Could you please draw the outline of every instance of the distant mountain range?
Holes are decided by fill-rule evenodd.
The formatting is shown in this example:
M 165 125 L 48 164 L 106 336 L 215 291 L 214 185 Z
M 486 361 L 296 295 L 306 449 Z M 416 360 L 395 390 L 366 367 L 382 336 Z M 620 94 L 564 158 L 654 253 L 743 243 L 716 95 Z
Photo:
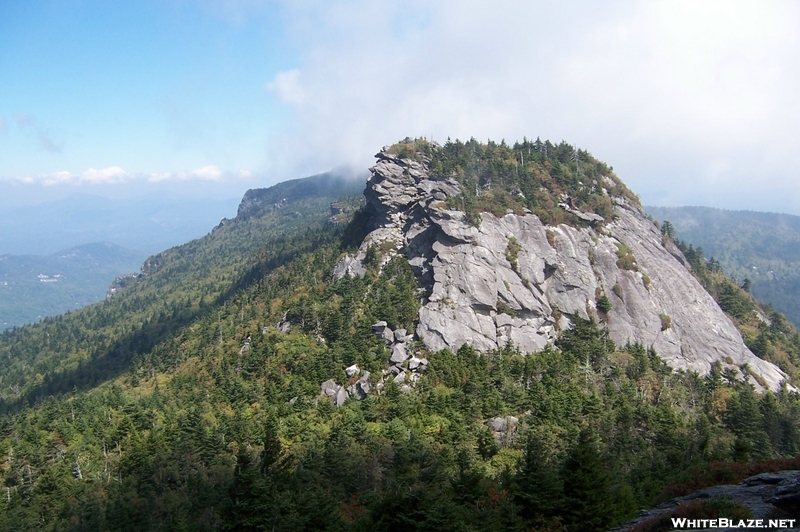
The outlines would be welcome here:
M 107 242 L 101 242 L 66 249 L 48 256 L 30 255 L 0 255 L 0 330 L 35 322 L 42 318 L 80 308 L 103 299 L 108 285 L 119 275 L 138 271 L 148 253 L 130 250 Z
M 758 299 L 770 303 L 778 310 L 784 313 L 795 325 L 800 326 L 800 217 L 784 214 L 744 211 L 733 211 L 704 207 L 645 207 L 646 212 L 660 222 L 668 219 L 676 229 L 677 238 L 696 247 L 702 247 L 705 258 L 718 260 L 724 271 L 741 282 L 748 278 L 752 284 L 750 290 Z
M 79 246 L 91 242 L 112 242 L 119 246 L 152 254 L 204 235 L 224 217 L 230 217 L 235 214 L 239 199 L 207 199 L 171 194 L 142 196 L 124 199 L 111 199 L 95 195 L 77 194 L 58 201 L 10 209 L 3 209 L 0 218 L 0 254 L 27 254 L 48 255 L 66 247 Z

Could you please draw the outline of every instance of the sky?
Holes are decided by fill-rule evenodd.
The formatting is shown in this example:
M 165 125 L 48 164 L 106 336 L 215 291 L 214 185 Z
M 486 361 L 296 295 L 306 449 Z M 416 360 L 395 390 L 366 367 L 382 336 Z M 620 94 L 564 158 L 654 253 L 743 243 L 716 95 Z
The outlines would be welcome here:
M 380 147 L 406 137 L 514 140 L 537 137 L 574 144 L 608 163 L 646 205 L 696 205 L 800 214 L 800 103 L 800 4 L 790 1 L 505 1 L 329 0 L 261 1 L 257 0 L 53 1 L 0 2 L 0 207 L 18 206 L 81 193 L 122 197 L 159 191 L 209 197 L 240 196 L 245 190 L 340 167 L 367 170 Z

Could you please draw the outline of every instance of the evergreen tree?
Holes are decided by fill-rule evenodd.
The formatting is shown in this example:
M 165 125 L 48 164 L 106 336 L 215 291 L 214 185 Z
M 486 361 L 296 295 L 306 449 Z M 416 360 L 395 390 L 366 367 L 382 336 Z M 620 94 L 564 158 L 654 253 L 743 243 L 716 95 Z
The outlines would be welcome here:
M 614 502 L 611 497 L 610 482 L 600 454 L 597 449 L 597 443 L 588 430 L 583 430 L 577 442 L 572 448 L 563 468 L 561 476 L 563 484 L 563 503 L 561 514 L 569 531 L 600 531 L 609 529 L 616 512 Z

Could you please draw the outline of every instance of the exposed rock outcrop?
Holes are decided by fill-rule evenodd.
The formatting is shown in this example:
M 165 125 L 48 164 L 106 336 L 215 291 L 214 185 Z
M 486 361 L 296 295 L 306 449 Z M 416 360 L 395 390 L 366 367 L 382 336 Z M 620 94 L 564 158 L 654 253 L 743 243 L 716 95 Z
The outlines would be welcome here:
M 504 347 L 509 341 L 523 352 L 534 352 L 554 343 L 559 329 L 567 328 L 574 317 L 602 319 L 615 343 L 637 342 L 652 348 L 674 368 L 708 373 L 714 361 L 742 373 L 745 365 L 773 390 L 787 377 L 777 367 L 756 357 L 744 344 L 738 330 L 689 271 L 680 251 L 670 242 L 662 243 L 662 235 L 639 207 L 624 197 L 614 197 L 615 219 L 606 225 L 598 215 L 580 212 L 588 227 L 546 226 L 532 213 L 497 216 L 485 212 L 478 227 L 469 223 L 464 212 L 448 209 L 446 199 L 460 194 L 459 183 L 452 179 L 432 180 L 424 155 L 404 159 L 386 149 L 379 153 L 365 192 L 371 230 L 355 256 L 345 256 L 335 268 L 335 276 L 364 275 L 364 262 L 371 246 L 378 246 L 380 267 L 399 251 L 408 258 L 425 293 L 415 334 L 432 350 L 457 349 L 466 343 L 481 351 Z M 399 343 L 392 348 L 392 363 L 409 358 Z M 606 297 L 613 310 L 602 312 L 596 307 L 600 296 Z M 569 201 L 561 207 L 575 214 Z
M 615 530 L 626 531 L 642 523 L 649 522 L 671 514 L 679 507 L 697 500 L 727 498 L 746 507 L 752 512 L 752 518 L 766 520 L 778 510 L 787 515 L 796 517 L 800 508 L 800 470 L 792 470 L 772 473 L 764 473 L 751 477 L 736 485 L 719 485 L 706 488 L 683 497 L 672 499 L 650 510 L 644 511 L 636 518 Z M 800 530 L 800 522 L 795 520 L 796 527 L 791 530 Z

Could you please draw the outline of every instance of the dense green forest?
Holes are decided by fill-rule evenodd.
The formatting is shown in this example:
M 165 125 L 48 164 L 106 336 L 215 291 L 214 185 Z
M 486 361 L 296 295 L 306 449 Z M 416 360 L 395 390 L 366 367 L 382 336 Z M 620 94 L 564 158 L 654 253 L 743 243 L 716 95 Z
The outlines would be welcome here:
M 503 216 L 509 209 L 521 215 L 527 208 L 546 223 L 556 225 L 560 223 L 583 224 L 582 220 L 561 206 L 566 203 L 579 210 L 598 214 L 608 221 L 613 219 L 613 196 L 624 197 L 638 206 L 639 200 L 614 173 L 613 169 L 587 152 L 564 142 L 557 144 L 546 141 L 525 139 L 512 145 L 490 141 L 482 143 L 473 138 L 466 142 L 449 141 L 442 146 L 420 139 L 407 139 L 391 147 L 390 151 L 402 157 L 425 159 L 433 179 L 454 179 L 461 185 L 462 193 L 457 197 L 448 198 L 448 207 L 466 212 L 473 223 L 479 223 L 481 211 Z
M 106 298 L 106 289 L 117 276 L 138 271 L 141 264 L 146 257 L 144 253 L 126 249 L 106 242 L 100 242 L 62 250 L 48 256 L 22 255 L 0 255 L 0 330 L 35 322 L 43 317 L 52 316 L 83 307 Z
M 349 224 L 327 225 L 332 200 L 360 192 L 364 183 L 331 182 L 320 175 L 248 194 L 239 215 L 205 237 L 147 259 L 142 277 L 108 301 L 0 335 L 0 530 L 605 530 L 661 500 L 697 487 L 699 478 L 733 480 L 737 464 L 792 457 L 800 453 L 800 397 L 787 389 L 759 394 L 751 386 L 716 368 L 706 377 L 671 370 L 654 352 L 640 345 L 615 345 L 601 324 L 576 318 L 554 347 L 524 357 L 512 346 L 481 355 L 472 350 L 429 352 L 418 342 L 411 349 L 430 364 L 413 389 L 405 391 L 391 378 L 382 378 L 390 353 L 371 327 L 378 320 L 412 331 L 420 299 L 413 271 L 401 254 L 380 269 L 372 256 L 364 278 L 333 278 L 333 266 L 364 239 L 366 216 L 355 196 L 340 202 L 353 207 Z M 589 155 L 562 144 L 565 162 L 546 164 L 557 145 L 541 161 L 532 155 L 517 166 L 546 173 L 511 179 L 513 157 L 527 152 L 528 146 L 469 142 L 419 150 L 437 164 L 443 177 L 475 164 L 463 180 L 494 176 L 491 184 L 478 181 L 479 195 L 461 197 L 463 206 L 499 189 L 494 201 L 524 201 L 520 207 L 564 216 L 533 189 L 536 181 L 553 182 L 549 200 L 571 193 L 577 208 L 603 214 L 596 192 L 580 200 L 581 182 L 592 178 Z M 797 366 L 798 338 L 795 329 L 776 313 L 749 341 L 790 369 Z M 352 364 L 370 373 L 375 392 L 337 407 L 319 391 L 325 380 L 352 385 L 360 376 L 344 372 Z M 736 291 L 716 293 L 743 327 L 753 327 L 744 305 L 758 305 L 734 283 Z M 696 273 L 711 289 L 728 285 L 699 253 L 688 257 Z M 450 157 L 472 145 L 479 158 Z M 581 166 L 572 175 L 570 153 L 578 153 Z M 504 155 L 493 175 L 494 151 Z
M 747 278 L 750 290 L 759 300 L 770 303 L 796 326 L 800 326 L 800 217 L 784 214 L 744 211 L 733 211 L 703 207 L 646 207 L 647 212 L 659 221 L 669 220 L 675 229 L 676 238 L 703 250 L 707 257 L 719 263 L 723 271 L 742 284 Z

